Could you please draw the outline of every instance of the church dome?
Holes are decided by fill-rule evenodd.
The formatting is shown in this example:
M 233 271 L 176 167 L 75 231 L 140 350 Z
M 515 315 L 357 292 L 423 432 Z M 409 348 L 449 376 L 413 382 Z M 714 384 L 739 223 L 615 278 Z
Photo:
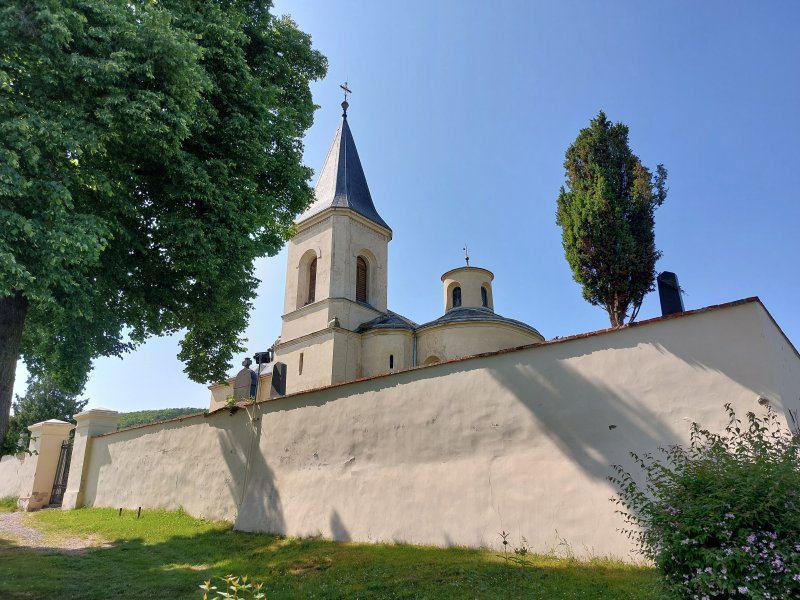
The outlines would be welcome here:
M 431 364 L 467 356 L 502 350 L 544 341 L 543 336 L 534 328 L 520 321 L 504 317 L 495 313 L 492 290 L 493 273 L 486 269 L 466 265 L 449 271 L 442 275 L 445 313 L 441 317 L 416 327 L 419 364 Z

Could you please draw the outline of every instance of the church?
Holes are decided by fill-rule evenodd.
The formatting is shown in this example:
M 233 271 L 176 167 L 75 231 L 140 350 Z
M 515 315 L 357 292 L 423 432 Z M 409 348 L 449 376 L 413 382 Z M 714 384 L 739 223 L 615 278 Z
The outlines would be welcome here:
M 274 363 L 285 365 L 285 376 L 278 393 L 293 393 L 478 354 L 498 351 L 545 341 L 536 328 L 493 312 L 492 271 L 468 265 L 454 268 L 442 275 L 444 315 L 421 325 L 387 307 L 388 271 L 388 245 L 394 233 L 375 208 L 347 118 L 348 102 L 344 101 L 341 121 L 316 184 L 314 203 L 296 220 L 296 234 L 288 243 L 287 277 L 281 335 L 271 349 L 270 363 L 261 365 L 261 384 L 266 390 L 272 383 Z M 232 383 L 212 387 L 211 409 L 221 407 L 234 392 Z M 252 378 L 244 372 L 242 390 L 247 390 Z M 237 399 L 247 398 L 249 391 L 236 394 Z
M 632 541 L 618 531 L 626 525 L 610 499 L 616 492 L 608 478 L 615 463 L 636 472 L 629 453 L 656 453 L 659 447 L 688 443 L 691 422 L 719 432 L 729 424 L 724 406 L 729 403 L 740 416 L 772 407 L 787 427 L 798 427 L 800 408 L 800 355 L 758 298 L 748 298 L 686 312 L 678 305 L 661 316 L 620 327 L 546 340 L 530 325 L 494 313 L 491 271 L 465 264 L 442 274 L 443 316 L 421 325 L 387 307 L 388 244 L 394 234 L 373 203 L 348 122 L 347 104 L 316 186 L 314 203 L 297 220 L 295 237 L 289 242 L 284 311 L 280 338 L 229 382 L 211 387 L 211 405 L 205 413 L 118 430 L 118 412 L 96 408 L 76 415 L 77 427 L 60 421 L 34 424 L 33 454 L 0 459 L 0 495 L 18 496 L 24 509 L 33 510 L 58 500 L 65 510 L 82 506 L 181 509 L 195 516 L 232 522 L 236 529 L 342 540 L 501 548 L 503 531 L 516 546 L 524 538 L 531 551 L 631 558 Z M 74 427 L 74 441 L 68 469 L 58 453 Z

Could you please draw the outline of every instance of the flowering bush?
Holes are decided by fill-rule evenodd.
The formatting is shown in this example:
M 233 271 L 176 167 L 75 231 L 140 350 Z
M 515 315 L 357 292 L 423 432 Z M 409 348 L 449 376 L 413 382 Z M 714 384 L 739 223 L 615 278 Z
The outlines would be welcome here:
M 615 465 L 616 476 L 609 478 L 619 490 L 619 498 L 612 499 L 621 506 L 620 512 L 633 528 L 623 531 L 637 543 L 639 550 L 658 567 L 670 590 L 678 597 L 699 599 L 732 598 L 787 599 L 800 597 L 800 440 L 782 426 L 779 418 L 770 407 L 763 418 L 749 412 L 744 426 L 729 404 L 725 406 L 730 421 L 723 434 L 712 433 L 692 423 L 690 447 L 674 446 L 661 450 L 661 457 L 631 455 L 643 471 L 646 484 L 642 485 L 619 465 Z

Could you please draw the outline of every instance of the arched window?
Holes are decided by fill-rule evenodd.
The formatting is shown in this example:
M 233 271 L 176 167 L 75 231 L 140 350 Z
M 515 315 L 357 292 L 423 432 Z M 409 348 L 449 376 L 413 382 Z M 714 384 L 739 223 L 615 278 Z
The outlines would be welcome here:
M 488 307 L 488 296 L 487 291 L 485 287 L 481 287 L 481 292 L 482 306 L 484 307 Z
M 317 260 L 318 259 L 314 258 L 309 265 L 309 274 L 308 287 L 307 300 L 306 304 L 309 304 L 315 302 L 316 275 L 317 265 Z
M 367 262 L 363 257 L 359 256 L 357 259 L 356 288 L 356 300 L 359 302 L 368 302 L 367 291 L 368 274 L 367 267 Z
M 460 307 L 462 303 L 461 294 L 461 287 L 454 287 L 452 293 L 452 305 L 455 309 L 455 307 Z

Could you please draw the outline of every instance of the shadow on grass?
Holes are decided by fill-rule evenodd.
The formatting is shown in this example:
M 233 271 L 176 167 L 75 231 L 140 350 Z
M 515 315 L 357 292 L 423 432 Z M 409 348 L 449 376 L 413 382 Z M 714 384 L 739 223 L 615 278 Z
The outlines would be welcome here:
M 374 545 L 330 542 L 319 539 L 290 539 L 269 535 L 238 532 L 218 524 L 208 524 L 208 530 L 192 535 L 163 535 L 157 542 L 147 533 L 138 537 L 118 536 L 110 547 L 93 548 L 80 555 L 37 551 L 0 539 L 0 596 L 13 599 L 42 598 L 100 599 L 119 598 L 202 598 L 198 587 L 204 580 L 229 574 L 246 575 L 266 582 L 269 600 L 284 598 L 559 598 L 660 599 L 655 571 L 613 563 L 592 565 L 533 556 L 517 564 L 506 564 L 501 557 L 491 552 L 461 548 L 444 549 L 403 545 Z

